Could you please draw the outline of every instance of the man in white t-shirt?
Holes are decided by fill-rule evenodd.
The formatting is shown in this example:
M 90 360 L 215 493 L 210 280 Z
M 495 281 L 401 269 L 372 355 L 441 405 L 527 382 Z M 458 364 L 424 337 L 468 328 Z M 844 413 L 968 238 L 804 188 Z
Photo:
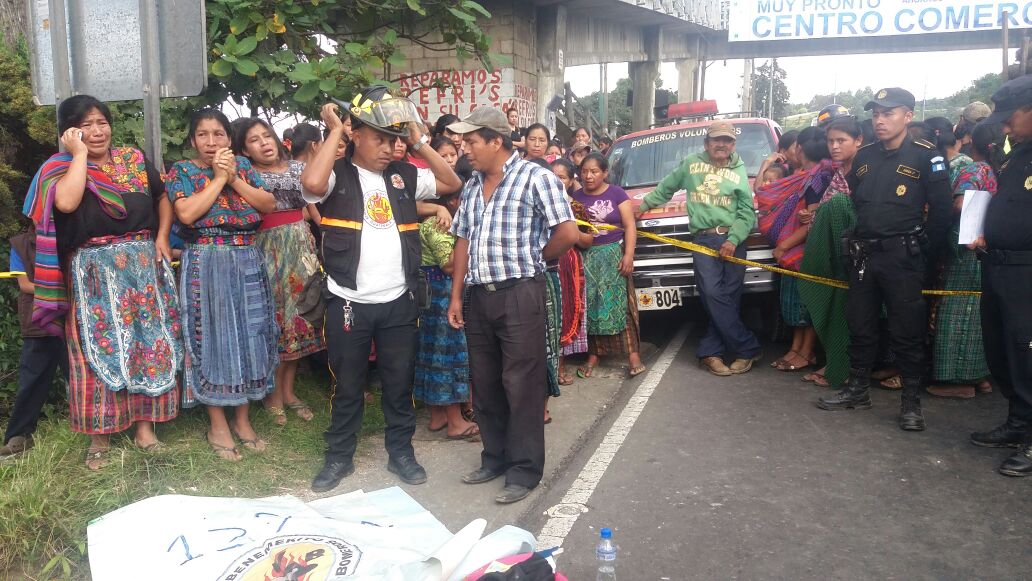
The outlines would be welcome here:
M 303 193 L 308 202 L 321 204 L 322 254 L 329 294 L 324 329 L 335 386 L 331 404 L 331 423 L 325 434 L 327 448 L 324 467 L 313 480 L 312 491 L 323 492 L 333 489 L 354 470 L 353 460 L 362 419 L 369 353 L 373 340 L 377 346 L 377 363 L 382 381 L 382 407 L 386 422 L 385 445 L 389 455 L 388 469 L 409 485 L 426 482 L 426 472 L 416 461 L 411 441 L 415 428 L 415 413 L 412 402 L 412 384 L 418 344 L 417 311 L 426 287 L 421 280 L 417 201 L 459 190 L 461 182 L 420 131 L 419 116 L 410 100 L 392 97 L 384 87 L 371 87 L 343 106 L 352 119 L 352 141 L 344 158 L 336 161 L 333 148 L 322 148 L 301 174 Z M 429 165 L 429 170 L 418 170 L 410 163 L 392 161 L 393 144 L 401 138 Z M 335 104 L 326 104 L 321 115 L 329 130 L 326 143 L 337 143 L 344 129 Z

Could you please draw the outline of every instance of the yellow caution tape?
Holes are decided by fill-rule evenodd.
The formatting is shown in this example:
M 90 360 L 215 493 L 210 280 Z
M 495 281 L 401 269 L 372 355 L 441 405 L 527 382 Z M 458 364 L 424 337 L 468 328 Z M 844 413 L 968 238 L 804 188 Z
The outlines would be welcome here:
M 755 267 L 772 272 L 816 283 L 843 289 L 848 289 L 848 283 L 845 281 L 794 271 L 780 267 L 756 262 L 732 256 L 722 257 L 716 250 L 700 245 L 637 229 L 637 235 L 646 238 L 671 245 L 686 250 L 722 259 L 735 264 Z M 958 291 L 933 289 L 921 291 L 924 295 L 947 296 L 981 296 L 980 291 Z M 576 220 L 579 225 L 587 226 L 597 233 L 599 229 L 612 230 L 622 230 L 622 228 L 606 224 L 590 224 L 581 220 Z
M 0 279 L 13 278 L 20 276 L 26 275 L 26 272 L 14 271 L 12 272 L 0 272 Z

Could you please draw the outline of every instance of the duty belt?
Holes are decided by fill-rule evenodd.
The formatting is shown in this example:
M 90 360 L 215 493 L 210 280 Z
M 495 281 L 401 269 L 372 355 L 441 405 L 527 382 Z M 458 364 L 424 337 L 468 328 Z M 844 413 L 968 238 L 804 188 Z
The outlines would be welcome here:
M 988 264 L 997 265 L 1032 265 L 1032 250 L 1023 250 L 1019 251 L 1009 250 L 997 250 L 978 251 L 977 257 L 982 261 Z
M 475 285 L 475 288 L 484 290 L 490 292 L 495 292 L 511 288 L 524 283 L 534 281 L 541 281 L 545 280 L 544 274 L 539 273 L 532 277 L 514 278 L 499 282 Z
M 730 230 L 730 226 L 717 226 L 717 227 L 702 229 L 695 232 L 695 235 L 710 235 L 708 234 L 724 235 L 728 234 Z

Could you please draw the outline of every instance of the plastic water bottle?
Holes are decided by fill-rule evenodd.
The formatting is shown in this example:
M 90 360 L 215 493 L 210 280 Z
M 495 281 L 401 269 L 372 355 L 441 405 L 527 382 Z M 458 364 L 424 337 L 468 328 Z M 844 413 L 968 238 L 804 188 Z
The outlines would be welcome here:
M 608 528 L 602 528 L 600 531 L 600 540 L 596 550 L 596 555 L 598 563 L 598 569 L 596 581 L 616 581 L 615 569 L 617 549 L 612 539 L 612 531 Z

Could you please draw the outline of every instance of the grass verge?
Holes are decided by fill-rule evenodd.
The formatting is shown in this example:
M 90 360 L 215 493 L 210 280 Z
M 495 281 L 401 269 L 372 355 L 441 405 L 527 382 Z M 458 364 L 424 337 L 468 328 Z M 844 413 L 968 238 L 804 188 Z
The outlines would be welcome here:
M 206 496 L 259 497 L 307 490 L 311 479 L 322 464 L 324 445 L 322 435 L 329 422 L 329 393 L 313 376 L 298 377 L 297 394 L 311 405 L 316 417 L 308 424 L 289 411 L 287 426 L 276 426 L 258 404 L 251 407 L 251 418 L 258 434 L 270 444 L 264 453 L 256 454 L 241 448 L 245 459 L 235 463 L 218 460 L 203 438 L 207 428 L 207 415 L 202 407 L 182 411 L 176 420 L 157 427 L 158 436 L 167 446 L 156 453 L 146 453 L 133 446 L 130 432 L 112 437 L 111 463 L 94 474 L 84 466 L 88 437 L 70 432 L 66 418 L 59 417 L 42 421 L 37 432 L 35 449 L 22 457 L 0 464 L 0 578 L 37 579 L 89 579 L 85 529 L 90 520 L 143 498 L 163 494 L 182 494 Z M 374 405 L 366 406 L 362 435 L 383 430 L 384 421 L 378 398 Z

